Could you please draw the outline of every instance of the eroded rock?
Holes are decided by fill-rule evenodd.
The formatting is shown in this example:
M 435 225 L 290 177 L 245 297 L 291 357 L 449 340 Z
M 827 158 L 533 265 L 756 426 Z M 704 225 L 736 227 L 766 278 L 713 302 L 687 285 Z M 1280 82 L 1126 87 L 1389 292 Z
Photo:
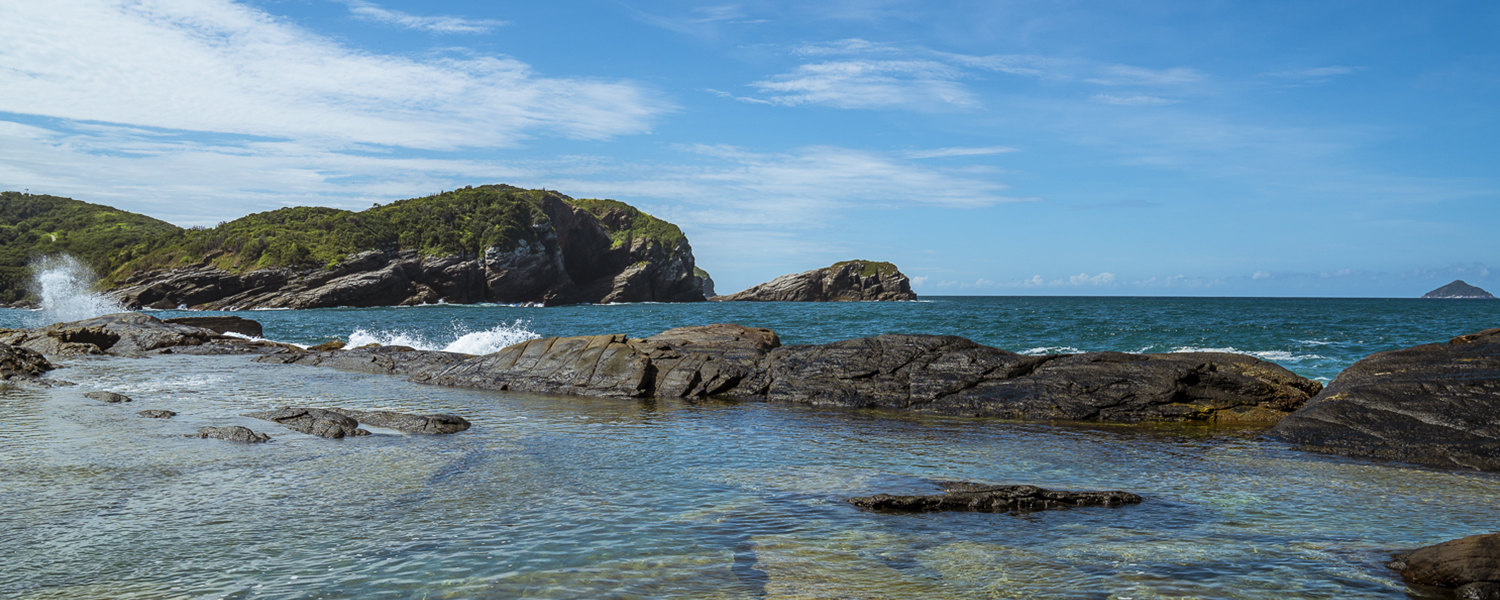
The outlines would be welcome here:
M 460 416 L 446 414 L 428 415 L 419 415 L 388 411 L 364 411 L 340 408 L 332 410 L 354 419 L 364 425 L 392 429 L 409 433 L 430 434 L 449 434 L 464 431 L 470 428 L 471 424 Z
M 0 330 L 0 343 L 29 349 L 51 356 L 77 356 L 107 354 L 125 356 L 138 356 L 163 353 L 216 354 L 300 352 L 295 346 L 260 340 L 255 341 L 222 335 L 215 331 L 178 323 L 170 323 L 142 313 L 118 313 L 79 321 L 55 324 L 40 328 Z
M 252 443 L 264 443 L 270 441 L 271 437 L 265 434 L 256 432 L 241 426 L 230 426 L 226 427 L 203 427 L 195 434 L 188 434 L 184 437 L 207 439 L 219 439 L 229 441 Z
M 847 501 L 859 507 L 880 511 L 903 512 L 966 511 L 983 512 L 1027 512 L 1093 506 L 1116 507 L 1143 502 L 1137 494 L 1120 491 L 1055 491 L 1029 485 L 996 485 L 962 482 L 942 482 L 938 484 L 946 493 L 931 495 L 901 495 L 879 494 L 872 496 L 851 498 Z
M 15 347 L 0 342 L 0 380 L 33 380 L 56 368 L 39 352 L 23 347 Z
M 356 420 L 338 412 L 316 408 L 285 407 L 280 409 L 245 414 L 245 416 L 274 422 L 298 432 L 334 439 L 371 435 L 368 431 L 359 428 Z

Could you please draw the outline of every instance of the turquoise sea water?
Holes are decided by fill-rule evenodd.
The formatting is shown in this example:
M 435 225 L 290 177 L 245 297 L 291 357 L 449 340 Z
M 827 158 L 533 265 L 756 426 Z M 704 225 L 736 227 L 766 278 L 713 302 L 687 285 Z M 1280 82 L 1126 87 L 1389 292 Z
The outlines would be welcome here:
M 0 598 L 1440 598 L 1406 586 L 1383 565 L 1392 551 L 1495 530 L 1500 522 L 1500 476 L 1419 468 L 1303 453 L 1263 438 L 1258 428 L 1067 426 L 723 402 L 625 401 L 460 390 L 301 366 L 255 364 L 243 357 L 168 357 L 68 359 L 54 377 L 77 382 L 77 387 L 0 390 Z M 1500 326 L 1500 302 L 1389 300 L 1098 298 L 937 298 L 918 303 L 629 305 L 552 308 L 456 306 L 237 313 L 264 322 L 268 338 L 307 344 L 360 335 L 443 347 L 465 338 L 474 347 L 523 335 L 652 334 L 671 327 L 723 322 L 771 327 L 788 343 L 822 342 L 887 332 L 945 333 L 1021 352 L 1217 348 L 1257 354 L 1307 376 L 1328 378 L 1363 355 Z M 908 516 L 866 513 L 842 502 L 854 495 L 935 490 L 930 481 L 950 479 L 1133 491 L 1147 498 L 1138 506 L 1013 515 L 951 513 Z M 340 442 L 299 434 L 239 414 L 283 404 L 459 413 L 475 428 L 453 436 L 378 435 Z M 272 444 L 246 445 L 179 437 L 202 426 L 233 424 L 272 434 Z M 81 397 L 96 388 L 126 393 L 137 401 L 111 406 Z M 0 310 L 0 326 L 29 325 L 40 313 Z M 180 413 L 172 420 L 141 419 L 134 412 L 159 407 Z

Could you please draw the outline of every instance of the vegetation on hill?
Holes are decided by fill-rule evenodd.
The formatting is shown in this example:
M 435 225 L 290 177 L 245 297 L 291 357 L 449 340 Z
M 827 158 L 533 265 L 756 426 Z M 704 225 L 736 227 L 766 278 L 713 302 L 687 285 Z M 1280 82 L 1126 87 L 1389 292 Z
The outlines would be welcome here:
M 485 185 L 393 202 L 357 212 L 323 207 L 295 207 L 254 214 L 210 228 L 183 229 L 149 217 L 68 199 L 5 192 L 0 209 L 0 290 L 0 301 L 13 301 L 25 295 L 26 263 L 37 256 L 64 250 L 91 265 L 112 285 L 137 272 L 207 263 L 234 273 L 272 267 L 311 268 L 335 266 L 352 254 L 368 250 L 416 249 L 424 255 L 475 258 L 490 247 L 505 251 L 537 238 L 531 225 L 545 219 L 540 202 L 551 196 L 593 213 L 611 234 L 615 248 L 643 237 L 657 241 L 669 252 L 685 238 L 679 228 L 615 200 L 572 199 L 556 192 L 524 189 L 506 185 Z
M 0 191 L 0 302 L 15 302 L 27 294 L 26 286 L 30 278 L 29 263 L 38 257 L 63 253 L 70 254 L 104 273 L 110 265 L 117 265 L 155 249 L 163 240 L 182 231 L 177 226 L 150 217 L 105 206 L 54 196 Z
M 860 272 L 860 277 L 868 277 L 885 273 L 895 273 L 899 269 L 892 263 L 861 260 L 852 260 L 848 261 L 842 261 L 834 264 L 829 267 L 832 270 L 853 263 L 862 263 L 863 267 Z

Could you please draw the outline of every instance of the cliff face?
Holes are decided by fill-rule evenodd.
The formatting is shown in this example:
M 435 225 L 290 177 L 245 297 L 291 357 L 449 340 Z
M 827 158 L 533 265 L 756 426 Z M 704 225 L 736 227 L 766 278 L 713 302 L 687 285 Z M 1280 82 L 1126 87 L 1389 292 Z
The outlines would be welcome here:
M 690 245 L 677 228 L 623 204 L 609 201 L 576 201 L 551 193 L 530 196 L 520 214 L 530 214 L 526 229 L 487 247 L 445 255 L 391 247 L 354 253 L 322 268 L 274 266 L 239 272 L 225 266 L 224 253 L 208 253 L 195 264 L 171 268 L 142 269 L 128 275 L 109 294 L 129 307 L 224 309 L 405 305 L 432 303 L 539 303 L 547 305 L 623 302 L 688 302 L 704 300 Z M 308 253 L 292 244 L 291 256 Z
M 713 301 L 786 301 L 809 302 L 845 301 L 888 301 L 915 300 L 918 296 L 911 290 L 908 278 L 891 263 L 856 260 L 837 263 L 828 267 L 780 277 L 735 294 L 712 297 Z

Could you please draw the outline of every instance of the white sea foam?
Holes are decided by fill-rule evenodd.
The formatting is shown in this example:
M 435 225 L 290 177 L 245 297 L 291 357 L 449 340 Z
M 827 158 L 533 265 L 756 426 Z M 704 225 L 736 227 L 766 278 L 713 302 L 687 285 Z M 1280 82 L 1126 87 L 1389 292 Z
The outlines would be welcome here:
M 1211 348 L 1188 346 L 1173 348 L 1172 352 L 1177 353 L 1202 352 L 1215 352 L 1244 354 L 1272 362 L 1280 363 L 1291 362 L 1300 362 L 1306 360 L 1320 360 L 1328 358 L 1323 356 L 1314 354 L 1297 354 L 1287 351 L 1274 350 L 1268 351 L 1244 351 L 1233 347 Z
M 1077 348 L 1069 346 L 1055 346 L 1051 347 L 1037 347 L 1018 352 L 1024 355 L 1035 356 L 1055 354 L 1076 354 L 1084 352 Z
M 439 350 L 477 355 L 489 354 L 514 344 L 542 337 L 529 329 L 525 323 L 519 319 L 509 325 L 501 324 L 486 330 L 474 331 L 459 323 L 454 324 L 446 341 L 432 339 L 422 332 L 394 330 L 374 331 L 358 328 L 351 333 L 347 347 L 356 347 L 371 344 L 406 346 L 423 350 Z
M 30 289 L 40 300 L 41 311 L 32 319 L 47 324 L 80 320 L 125 311 L 125 307 L 116 301 L 92 290 L 97 277 L 90 268 L 74 257 L 64 254 L 42 257 L 32 264 L 32 278 Z

